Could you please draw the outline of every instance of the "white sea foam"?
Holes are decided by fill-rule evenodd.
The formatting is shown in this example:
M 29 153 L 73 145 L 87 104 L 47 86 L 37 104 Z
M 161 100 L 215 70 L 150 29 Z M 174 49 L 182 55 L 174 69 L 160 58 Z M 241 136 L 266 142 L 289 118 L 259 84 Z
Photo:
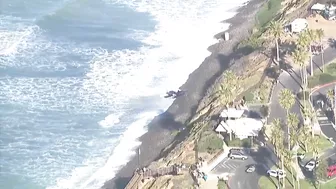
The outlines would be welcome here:
M 96 189 L 102 186 L 105 181 L 113 177 L 121 166 L 125 165 L 135 153 L 134 151 L 140 143 L 137 139 L 146 132 L 146 124 L 161 110 L 166 109 L 172 100 L 157 98 L 168 90 L 177 89 L 187 78 L 190 73 L 199 66 L 205 57 L 210 54 L 205 50 L 209 45 L 217 41 L 211 37 L 216 33 L 225 29 L 230 25 L 220 23 L 221 20 L 231 17 L 236 13 L 226 11 L 242 4 L 245 0 L 224 2 L 220 0 L 190 0 L 186 1 L 172 0 L 167 1 L 161 0 L 144 1 L 138 0 L 123 0 L 118 3 L 132 7 L 138 11 L 149 12 L 157 22 L 156 30 L 152 33 L 144 31 L 137 31 L 126 36 L 140 41 L 147 45 L 135 50 L 108 51 L 104 49 L 83 47 L 63 41 L 51 42 L 42 35 L 43 31 L 35 25 L 27 24 L 13 26 L 8 24 L 0 25 L 4 27 L 0 32 L 0 55 L 0 66 L 11 68 L 26 69 L 45 73 L 64 72 L 72 68 L 82 67 L 85 71 L 86 75 L 84 80 L 76 74 L 60 78 L 50 75 L 44 78 L 24 77 L 26 76 L 1 78 L 0 83 L 0 96 L 5 98 L 6 102 L 0 100 L 0 104 L 5 103 L 27 108 L 25 113 L 18 111 L 15 115 L 24 115 L 25 119 L 17 121 L 15 116 L 7 119 L 4 123 L 5 127 L 9 127 L 8 137 L 19 135 L 13 132 L 25 131 L 29 140 L 25 144 L 17 137 L 2 154 L 11 153 L 12 148 L 18 150 L 17 157 L 25 157 L 25 153 L 34 157 L 22 165 L 34 178 L 36 182 L 51 185 L 48 189 Z M 83 124 L 79 127 L 73 123 L 82 121 L 85 117 L 62 120 L 63 115 L 81 115 L 102 114 L 107 112 L 111 115 L 100 121 L 96 128 L 83 129 Z M 80 57 L 79 60 L 64 61 L 58 58 L 69 55 Z M 58 178 L 57 183 L 45 182 L 45 170 L 48 170 L 48 178 Z M 43 149 L 34 150 L 32 144 L 37 141 L 44 143 Z M 49 127 L 35 128 L 37 132 L 33 132 L 33 125 L 42 125 L 46 123 Z M 74 132 L 72 137 L 62 135 L 61 129 L 65 132 Z M 134 110 L 145 113 L 135 116 Z M 92 131 L 98 132 L 97 136 L 92 136 Z M 51 113 L 43 116 L 43 110 Z M 47 123 L 41 117 L 49 117 Z M 121 134 L 120 138 L 108 139 Z M 23 146 L 28 147 L 25 151 L 19 148 Z M 5 160 L 14 164 L 20 162 Z M 125 114 L 130 119 L 122 119 Z M 13 173 L 18 173 L 20 169 L 15 169 Z M 67 149 L 76 149 L 75 153 Z M 84 158 L 84 162 L 77 162 Z M 88 154 L 88 145 L 91 150 Z M 25 115 L 29 110 L 31 114 Z M 21 129 L 16 131 L 13 127 Z M 58 126 L 63 124 L 64 128 Z
M 105 154 L 102 159 L 102 156 L 90 159 L 90 162 L 85 162 L 83 167 L 79 167 L 72 171 L 71 176 L 67 178 L 58 180 L 57 185 L 52 187 L 48 187 L 48 189 L 67 189 L 71 188 L 82 189 L 96 189 L 100 187 L 107 180 L 114 176 L 117 170 L 122 166 L 127 163 L 129 158 L 135 154 L 134 149 L 141 144 L 137 139 L 137 138 L 147 132 L 146 124 L 156 116 L 160 112 L 147 112 L 141 114 L 136 117 L 136 121 L 132 123 L 118 140 L 119 142 L 118 146 L 115 147 L 111 156 L 105 162 L 104 159 L 108 154 Z M 97 165 L 101 165 L 103 161 L 105 165 L 98 169 L 96 169 Z M 105 153 L 109 150 L 105 149 Z M 97 171 L 92 172 L 93 169 Z

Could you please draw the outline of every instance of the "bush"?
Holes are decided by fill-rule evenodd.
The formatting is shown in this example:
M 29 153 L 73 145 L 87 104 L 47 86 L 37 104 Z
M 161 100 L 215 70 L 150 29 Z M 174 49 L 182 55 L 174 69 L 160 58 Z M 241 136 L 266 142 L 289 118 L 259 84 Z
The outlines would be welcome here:
M 268 117 L 269 113 L 269 107 L 265 105 L 264 105 L 260 107 L 260 112 L 263 118 Z
M 226 142 L 228 146 L 233 147 L 243 147 L 248 148 L 252 147 L 251 140 L 250 138 L 245 139 L 241 140 L 237 138 L 235 138 L 230 141 L 228 136 L 227 138 L 226 136 L 225 141 Z
M 218 189 L 227 189 L 227 186 L 225 181 L 223 180 L 218 180 L 218 184 L 217 185 Z
M 205 135 L 206 136 L 201 136 L 201 138 L 198 142 L 197 146 L 197 150 L 201 152 L 205 152 L 212 153 L 216 150 L 222 149 L 223 147 L 223 143 L 222 139 L 220 139 L 214 132 L 213 134 Z

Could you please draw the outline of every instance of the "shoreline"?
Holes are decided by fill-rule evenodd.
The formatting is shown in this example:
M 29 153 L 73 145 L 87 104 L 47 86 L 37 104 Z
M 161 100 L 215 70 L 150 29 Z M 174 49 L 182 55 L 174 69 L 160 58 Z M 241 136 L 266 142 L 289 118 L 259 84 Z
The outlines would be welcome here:
M 248 37 L 255 24 L 255 15 L 265 1 L 263 0 L 253 0 L 237 8 L 237 14 L 233 17 L 224 21 L 226 23 L 230 23 L 228 30 L 216 34 L 213 38 L 220 39 L 224 32 L 230 32 L 230 41 L 221 41 L 206 48 L 211 52 L 210 56 L 206 57 L 200 66 L 190 74 L 186 82 L 179 88 L 188 92 L 187 94 L 176 99 L 168 109 L 162 114 L 154 118 L 148 125 L 148 132 L 139 138 L 141 142 L 140 149 L 141 149 L 140 162 L 140 167 L 148 166 L 151 162 L 167 155 L 169 150 L 165 152 L 162 150 L 173 143 L 171 150 L 188 135 L 187 130 L 177 138 L 172 135 L 172 132 L 184 127 L 184 124 L 194 115 L 199 104 L 207 91 L 221 74 L 232 66 L 232 62 L 235 60 L 234 67 L 239 67 L 240 62 L 236 60 L 238 56 L 241 56 L 242 52 L 234 52 L 235 48 L 238 43 Z M 124 188 L 133 175 L 134 171 L 138 166 L 138 157 L 134 156 L 129 162 L 118 171 L 115 177 L 105 183 L 102 188 L 107 189 L 115 189 Z

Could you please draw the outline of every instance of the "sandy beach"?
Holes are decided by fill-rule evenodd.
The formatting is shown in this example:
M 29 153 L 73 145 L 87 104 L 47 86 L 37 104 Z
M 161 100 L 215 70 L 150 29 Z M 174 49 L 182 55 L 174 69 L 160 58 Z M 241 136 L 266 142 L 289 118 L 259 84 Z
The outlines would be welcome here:
M 176 99 L 166 112 L 155 118 L 149 125 L 149 131 L 140 138 L 141 143 L 140 167 L 146 166 L 151 162 L 161 157 L 164 157 L 169 151 L 164 152 L 163 149 L 173 142 L 177 144 L 189 133 L 185 133 L 176 138 L 172 135 L 172 131 L 179 129 L 184 127 L 184 123 L 190 119 L 195 112 L 200 101 L 208 89 L 220 75 L 223 71 L 234 67 L 235 70 L 244 63 L 238 59 L 245 53 L 241 52 L 235 52 L 234 50 L 237 43 L 249 36 L 251 30 L 255 23 L 255 15 L 264 1 L 262 0 L 253 0 L 238 10 L 238 14 L 234 17 L 224 22 L 232 23 L 228 31 L 229 31 L 231 39 L 230 41 L 221 41 L 216 44 L 210 46 L 208 49 L 212 54 L 204 60 L 200 67 L 190 74 L 188 79 L 185 84 L 181 86 L 181 89 L 187 91 L 187 94 Z M 125 187 L 127 183 L 131 178 L 135 169 L 138 167 L 138 159 L 136 155 L 130 162 L 119 171 L 116 177 L 106 182 L 103 188 L 106 189 L 120 189 Z M 218 38 L 223 34 L 221 33 L 214 36 Z

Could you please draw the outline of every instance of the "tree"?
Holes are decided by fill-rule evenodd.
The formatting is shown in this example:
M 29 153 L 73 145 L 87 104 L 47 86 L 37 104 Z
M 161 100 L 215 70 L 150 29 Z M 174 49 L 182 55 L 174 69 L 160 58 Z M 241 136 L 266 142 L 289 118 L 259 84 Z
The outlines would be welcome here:
M 286 110 L 286 114 L 288 118 L 289 114 L 290 107 L 291 109 L 295 102 L 295 97 L 292 92 L 288 89 L 284 89 L 280 91 L 279 100 L 280 106 Z M 290 135 L 289 137 L 290 130 L 290 126 L 288 122 L 287 123 L 287 133 L 289 141 L 288 139 L 287 143 L 288 141 L 288 149 L 290 149 Z
M 282 149 L 283 145 L 283 132 L 281 127 L 281 123 L 280 119 L 275 119 L 272 121 L 271 128 L 271 136 L 270 136 L 272 144 L 274 145 L 276 151 L 275 152 L 278 157 L 280 157 L 280 150 Z
M 227 105 L 233 101 L 240 87 L 240 81 L 235 73 L 231 71 L 225 71 L 223 75 L 223 79 L 217 90 L 214 95 L 217 100 L 219 101 L 219 105 Z
M 320 140 L 317 140 L 316 138 L 311 137 L 308 141 L 310 150 L 313 152 L 313 156 L 316 160 L 319 154 L 321 149 L 320 148 Z
M 335 93 L 336 89 L 336 84 L 334 89 L 332 89 L 328 90 L 327 95 L 327 97 L 330 102 L 331 108 L 333 109 L 334 115 L 334 122 L 336 125 L 336 99 L 335 101 L 336 95 Z
M 302 111 L 303 113 L 304 118 L 306 123 L 308 123 L 307 125 L 309 124 L 310 125 L 312 137 L 314 137 L 314 127 L 313 129 L 314 124 L 315 112 L 312 108 L 306 107 L 304 107 Z
M 312 43 L 316 41 L 317 37 L 315 30 L 309 29 L 308 29 L 303 33 L 305 33 L 308 39 L 308 43 L 309 41 L 308 45 L 309 45 L 308 47 L 309 51 L 308 51 L 310 56 L 310 60 L 311 72 L 311 76 L 315 75 L 312 73 L 314 73 L 313 70 L 313 65 L 312 56 L 313 58 L 312 49 Z
M 308 150 L 309 140 L 310 142 L 312 138 L 313 138 L 311 134 L 310 133 L 310 129 L 306 126 L 303 126 L 299 127 L 297 134 L 298 134 L 297 139 L 298 139 L 298 143 L 302 145 L 303 145 L 305 152 L 307 153 L 309 149 Z
M 306 81 L 307 81 L 306 77 L 307 77 L 305 66 L 306 62 L 308 58 L 308 55 L 306 51 L 302 51 L 298 49 L 297 49 L 292 53 L 294 63 L 300 66 L 301 84 L 303 91 L 303 97 L 304 103 L 305 101 L 305 93 L 307 85 Z M 305 103 L 304 104 L 305 107 Z
M 280 61 L 280 57 L 279 42 L 281 36 L 283 35 L 284 31 L 282 25 L 279 21 L 271 21 L 269 25 L 268 26 L 268 30 L 270 35 L 274 38 L 275 42 L 276 50 L 277 61 L 279 62 Z
M 319 29 L 317 30 L 316 31 L 316 38 L 318 39 L 320 48 L 321 48 L 321 56 L 322 68 L 322 72 L 324 72 L 324 48 L 322 40 L 323 40 L 324 36 L 325 36 L 324 31 L 323 29 Z
M 288 149 L 290 150 L 295 145 L 297 138 L 297 133 L 295 129 L 296 128 L 297 128 L 299 123 L 299 119 L 297 115 L 294 113 L 289 113 L 287 117 L 287 123 L 289 130 L 288 128 L 289 134 L 289 146 L 292 147 Z
M 315 175 L 315 181 L 317 181 L 319 185 L 319 189 L 321 185 L 321 180 L 326 180 L 328 176 L 327 174 L 328 162 L 324 159 L 320 161 L 319 165 L 315 170 L 314 177 Z

